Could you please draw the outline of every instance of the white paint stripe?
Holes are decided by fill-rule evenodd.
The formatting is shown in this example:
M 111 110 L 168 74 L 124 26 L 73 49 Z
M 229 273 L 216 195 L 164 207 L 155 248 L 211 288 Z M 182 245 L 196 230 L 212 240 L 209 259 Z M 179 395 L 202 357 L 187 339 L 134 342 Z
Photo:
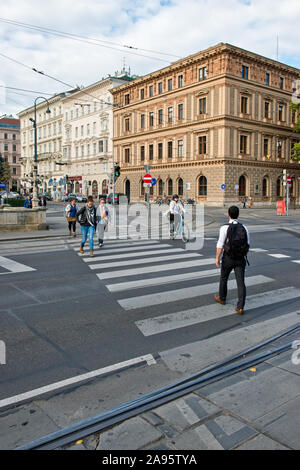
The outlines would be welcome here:
M 42 249 L 40 248 L 32 249 L 12 250 L 3 252 L 1 249 L 1 253 L 7 256 L 13 255 L 15 256 L 28 254 L 28 255 L 40 253 L 46 253 L 64 251 L 68 250 L 68 247 L 64 245 L 65 246 L 59 246 L 55 248 L 49 247 L 51 248 L 45 247 Z
M 289 258 L 291 257 L 286 255 L 280 254 L 269 254 L 267 255 L 275 258 Z
M 216 303 L 178 312 L 138 321 L 135 322 L 136 325 L 145 336 L 149 336 L 177 329 L 228 316 L 235 315 L 234 307 L 237 302 L 237 298 L 229 301 L 226 305 L 221 306 Z M 249 310 L 289 300 L 295 299 L 300 297 L 300 290 L 293 287 L 279 289 L 249 296 L 246 298 L 245 311 L 248 312 Z
M 299 310 L 291 313 L 278 316 L 269 320 L 259 321 L 254 324 L 229 331 L 213 337 L 164 351 L 159 353 L 162 359 L 170 370 L 186 374 L 196 372 L 208 366 L 244 350 L 269 338 L 294 325 L 299 325 Z M 211 396 L 212 401 L 214 396 Z
M 12 272 L 13 273 L 18 273 L 32 271 L 37 270 L 31 267 L 17 262 L 9 259 L 2 256 L 0 256 L 0 266 Z M 5 273 L 0 273 L 3 274 L 7 274 Z
M 219 286 L 219 282 L 207 284 L 168 291 L 154 293 L 125 299 L 118 300 L 118 303 L 126 310 L 141 308 L 172 302 L 178 301 L 217 292 Z M 247 286 L 252 286 L 273 281 L 273 279 L 260 275 L 247 278 L 245 282 Z M 236 288 L 236 280 L 232 280 L 228 282 L 228 289 L 232 289 Z
M 143 245 L 138 245 L 136 246 L 129 246 L 125 248 L 113 247 L 109 247 L 103 246 L 102 248 L 94 247 L 99 250 L 99 254 L 100 252 L 104 254 L 107 252 L 111 253 L 116 252 L 121 253 L 125 252 L 125 253 L 133 251 L 136 251 L 145 250 L 145 246 Z M 169 244 L 156 244 L 150 243 L 152 244 L 146 245 L 146 248 L 155 250 L 161 248 L 171 248 L 173 247 Z M 87 240 L 86 247 L 84 248 L 88 248 L 88 242 Z M 155 253 L 154 250 L 153 253 Z
M 102 273 L 96 274 L 101 280 L 105 279 L 109 279 L 121 277 L 125 277 L 137 275 L 144 274 L 159 272 L 177 269 L 182 269 L 186 268 L 203 266 L 211 264 L 215 264 L 215 258 L 199 259 L 196 254 L 189 253 L 184 254 L 180 254 L 176 256 L 167 256 L 162 259 L 165 260 L 173 260 L 175 261 L 179 259 L 196 258 L 198 259 L 187 261 L 183 261 L 176 263 L 171 263 L 163 265 L 162 264 L 144 267 L 140 267 L 126 270 L 121 270 L 109 272 Z M 134 264 L 137 264 L 135 259 Z
M 249 251 L 261 253 L 259 252 L 266 252 L 269 250 L 258 248 L 250 248 L 250 249 Z
M 300 264 L 300 260 L 292 260 L 292 262 Z
M 85 262 L 104 262 L 108 260 L 124 259 L 128 258 L 139 257 L 149 257 L 153 256 L 153 254 L 157 255 L 158 254 L 170 253 L 174 252 L 174 248 L 169 248 L 171 249 L 157 249 L 155 252 L 151 251 L 142 251 L 131 253 L 125 253 L 113 255 L 109 255 L 105 254 L 104 256 L 96 256 L 93 258 L 83 258 L 84 263 Z M 182 252 L 182 249 L 179 250 Z
M 166 284 L 187 281 L 185 280 L 190 280 L 219 275 L 220 271 L 219 269 L 213 269 L 207 270 L 194 272 L 184 273 L 174 275 L 162 276 L 149 279 L 144 279 L 126 282 L 107 285 L 108 290 L 112 292 L 116 292 L 139 288 Z
M 143 238 L 139 240 L 131 239 L 112 239 L 114 240 L 107 239 L 109 240 L 104 239 L 104 243 L 105 245 L 113 247 L 117 245 L 123 246 L 126 244 L 134 244 L 132 243 L 140 244 L 144 243 L 142 244 L 149 243 L 147 244 L 153 243 L 157 243 L 160 241 L 158 240 L 152 239 L 154 240 L 144 239 Z M 75 245 L 79 243 L 81 239 L 81 235 L 78 235 L 77 238 L 69 241 L 67 242 L 71 245 Z M 95 238 L 96 240 L 96 235 Z
M 62 388 L 66 386 L 81 382 L 96 377 L 115 371 L 137 364 L 142 362 L 146 362 L 149 366 L 157 363 L 156 362 L 152 355 L 150 354 L 135 358 L 90 372 L 57 382 L 17 395 L 4 399 L 0 400 L 0 408 L 10 405 L 14 405 L 22 401 L 33 398 L 46 393 Z
M 134 265 L 143 264 L 148 264 L 156 262 L 160 262 L 166 260 L 176 260 L 180 255 L 186 259 L 188 254 L 184 252 L 181 248 L 174 248 L 170 251 L 175 254 L 174 255 L 154 257 L 155 256 L 146 258 L 133 260 L 123 261 L 118 262 L 102 263 L 94 265 L 88 265 L 92 269 L 104 269 L 124 266 L 128 267 L 134 263 Z M 189 257 L 202 256 L 198 254 L 197 255 L 189 253 Z

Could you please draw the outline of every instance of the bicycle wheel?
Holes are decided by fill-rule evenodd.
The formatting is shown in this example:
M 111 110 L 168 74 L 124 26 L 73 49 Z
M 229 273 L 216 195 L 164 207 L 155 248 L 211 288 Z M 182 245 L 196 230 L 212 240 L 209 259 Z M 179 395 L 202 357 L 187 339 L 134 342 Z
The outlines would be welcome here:
M 189 241 L 190 237 L 190 233 L 189 229 L 187 225 L 183 224 L 181 231 L 181 237 L 183 242 L 186 243 Z

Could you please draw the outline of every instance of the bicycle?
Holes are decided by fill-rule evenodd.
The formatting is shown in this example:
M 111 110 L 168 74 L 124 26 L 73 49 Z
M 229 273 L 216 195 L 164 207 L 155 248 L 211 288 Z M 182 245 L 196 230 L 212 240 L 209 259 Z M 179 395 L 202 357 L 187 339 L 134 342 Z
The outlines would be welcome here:
M 181 238 L 184 243 L 188 242 L 190 238 L 190 232 L 189 228 L 184 222 L 184 217 L 182 214 L 178 214 L 180 215 L 180 219 L 179 224 L 178 222 L 175 232 L 174 230 L 175 226 L 175 222 L 173 221 L 170 225 L 170 239 L 174 240 L 176 237 L 176 235 L 180 235 Z

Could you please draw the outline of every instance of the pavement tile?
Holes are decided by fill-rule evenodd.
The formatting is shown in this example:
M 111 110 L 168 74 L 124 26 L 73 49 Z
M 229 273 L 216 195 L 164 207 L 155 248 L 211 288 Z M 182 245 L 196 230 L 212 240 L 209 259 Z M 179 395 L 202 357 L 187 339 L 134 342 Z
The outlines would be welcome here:
M 300 395 L 298 397 L 288 402 L 266 414 L 255 421 L 255 425 L 260 428 L 264 432 L 268 433 L 268 435 L 290 448 L 300 450 L 299 414 L 300 406 Z M 300 386 L 298 389 L 299 395 L 300 393 Z
M 227 378 L 208 386 L 201 388 L 201 394 L 208 397 L 212 401 L 218 405 L 250 421 L 257 419 L 299 395 L 300 385 L 300 377 L 294 374 L 288 372 L 265 364 L 257 365 L 255 372 L 246 371 Z
M 191 450 L 195 449 L 202 450 L 226 450 L 234 447 L 257 434 L 257 431 L 231 416 L 223 415 L 207 421 L 193 429 L 183 432 L 178 438 L 172 439 L 171 444 L 174 445 L 177 450 Z
M 161 417 L 175 428 L 179 430 L 185 430 L 211 415 L 218 413 L 220 409 L 197 395 L 193 393 L 155 409 L 155 413 Z
M 163 437 L 163 434 L 156 428 L 151 425 L 140 417 L 136 417 L 131 419 L 130 419 L 119 425 L 114 427 L 107 431 L 100 434 L 100 441 L 97 450 L 136 450 L 147 446 Z
M 41 437 L 42 435 L 57 431 L 59 429 L 47 415 L 34 404 L 32 403 L 18 408 L 5 411 L 0 414 L 0 450 L 12 450 L 18 447 Z
M 261 434 L 259 434 L 259 435 L 241 445 L 236 448 L 236 450 L 289 450 L 288 448 L 281 444 L 273 440 L 268 437 Z

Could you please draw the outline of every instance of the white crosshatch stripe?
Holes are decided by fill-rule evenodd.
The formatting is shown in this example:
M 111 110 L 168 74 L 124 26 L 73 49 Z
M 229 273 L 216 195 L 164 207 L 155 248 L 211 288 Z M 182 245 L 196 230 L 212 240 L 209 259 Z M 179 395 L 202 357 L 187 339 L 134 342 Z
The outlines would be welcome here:
M 153 256 L 153 254 L 157 255 L 158 254 L 170 253 L 175 252 L 173 248 L 168 249 L 164 248 L 165 249 L 157 249 L 155 252 L 151 251 L 145 251 L 130 253 L 125 253 L 113 255 L 109 255 L 107 254 L 100 256 L 94 256 L 94 258 L 83 258 L 83 261 L 88 263 L 105 261 L 109 260 L 124 259 L 138 257 L 149 257 Z
M 283 258 L 290 258 L 290 256 L 282 254 L 270 254 L 269 252 L 268 256 L 269 256 L 280 259 Z
M 219 275 L 220 271 L 219 269 L 212 269 L 208 270 L 193 272 L 157 277 L 149 279 L 144 279 L 126 282 L 111 284 L 106 286 L 110 292 L 117 292 L 126 290 L 146 287 L 166 284 L 178 282 L 182 282 L 188 280 L 199 279 L 205 277 L 209 277 Z
M 118 304 L 126 310 L 149 307 L 170 302 L 174 302 L 217 292 L 219 287 L 219 282 L 196 286 L 183 288 L 169 291 L 157 292 L 150 294 L 128 298 L 118 300 Z M 262 275 L 258 275 L 246 278 L 245 282 L 247 287 L 266 283 L 274 281 L 273 279 Z M 236 280 L 230 280 L 228 283 L 228 289 L 236 289 Z
M 0 275 L 3 275 L 11 273 L 20 273 L 32 271 L 35 271 L 36 269 L 21 263 L 9 259 L 2 256 L 0 256 L 0 266 L 3 268 L 8 270 L 10 272 L 0 273 Z
M 175 261 L 174 263 L 164 264 L 158 264 L 150 266 L 142 267 L 137 267 L 129 269 L 123 270 L 109 271 L 102 273 L 98 273 L 97 276 L 101 279 L 110 279 L 119 277 L 132 276 L 143 274 L 152 273 L 171 270 L 175 269 L 186 268 L 205 265 L 210 264 L 214 264 L 216 260 L 212 258 L 204 260 L 190 253 L 185 254 L 179 254 L 176 256 L 169 256 L 159 257 L 159 260 L 168 261 Z M 182 259 L 186 260 L 188 258 L 195 258 L 197 259 L 186 261 L 181 261 Z M 139 263 L 135 262 L 140 260 L 134 260 L 134 265 L 139 264 Z M 141 264 L 145 264 L 145 261 L 140 261 L 140 265 Z M 151 262 L 155 261 L 153 258 Z
M 145 336 L 149 336 L 205 322 L 221 318 L 228 316 L 235 315 L 234 308 L 238 300 L 237 298 L 228 301 L 226 305 L 222 306 L 216 303 L 165 315 L 155 317 L 137 321 L 135 323 L 136 325 Z M 286 301 L 300 298 L 300 289 L 292 287 L 285 288 L 269 291 L 258 294 L 247 296 L 245 307 L 245 312 L 257 308 L 267 306 Z
M 157 262 L 172 260 L 176 261 L 180 256 L 185 258 L 194 257 L 201 257 L 202 255 L 191 253 L 186 253 L 180 248 L 173 248 L 172 251 L 173 255 L 159 256 L 154 256 L 146 258 L 125 261 L 115 262 L 106 263 L 102 262 L 99 264 L 95 264 L 93 265 L 89 264 L 90 269 L 105 269 L 123 267 L 128 267 L 134 263 L 135 266 L 141 264 L 149 264 Z

